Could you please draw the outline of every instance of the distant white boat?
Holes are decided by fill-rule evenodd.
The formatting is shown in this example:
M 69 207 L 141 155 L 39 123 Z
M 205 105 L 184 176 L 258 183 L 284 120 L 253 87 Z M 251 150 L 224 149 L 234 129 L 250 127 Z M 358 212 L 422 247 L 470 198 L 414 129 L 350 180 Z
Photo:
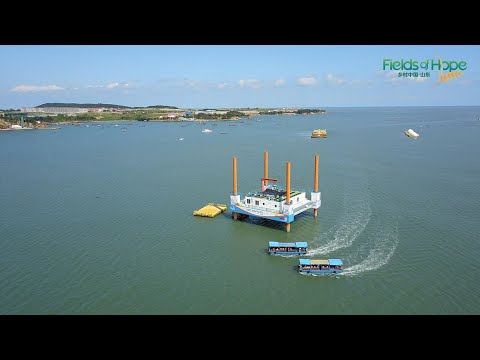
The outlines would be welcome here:
M 212 130 L 206 129 L 202 129 L 203 134 L 204 133 L 208 133 L 212 132 Z
M 113 126 L 117 127 L 120 125 L 116 124 Z
M 8 128 L 2 129 L 0 129 L 0 131 L 8 131 L 25 130 L 33 130 L 33 128 L 27 127 L 22 127 L 19 125 L 13 125 Z
M 404 130 L 405 135 L 406 135 L 412 138 L 416 138 L 419 137 L 419 134 L 414 131 L 415 130 L 409 129 L 405 131 Z
M 180 138 L 177 140 L 183 141 L 184 140 L 183 136 L 182 138 Z

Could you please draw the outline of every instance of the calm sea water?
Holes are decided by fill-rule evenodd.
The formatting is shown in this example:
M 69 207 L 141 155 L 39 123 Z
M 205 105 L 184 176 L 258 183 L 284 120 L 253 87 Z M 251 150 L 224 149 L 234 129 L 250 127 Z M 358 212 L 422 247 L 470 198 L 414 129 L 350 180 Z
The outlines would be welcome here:
M 416 108 L 331 108 L 326 115 L 284 116 L 264 116 L 241 122 L 215 122 L 199 124 L 124 122 L 82 126 L 65 125 L 58 131 L 24 131 L 0 132 L 0 314 L 480 314 L 480 281 L 480 220 L 480 107 L 420 107 Z M 269 151 L 269 175 L 284 184 L 286 160 L 292 163 L 292 189 L 312 191 L 314 154 L 320 154 L 320 187 L 323 202 L 316 220 L 310 211 L 295 219 L 289 234 L 278 224 L 262 221 L 233 222 L 229 210 L 213 219 L 194 217 L 191 212 L 209 202 L 228 203 L 232 185 L 232 156 L 238 156 L 238 187 L 241 194 L 260 189 L 264 151 Z M 267 241 L 308 241 L 311 258 L 341 258 L 346 270 L 339 276 L 307 276 L 296 273 L 297 258 L 273 257 L 266 253 Z M 317 128 L 327 128 L 327 139 L 310 139 L 310 132 Z M 422 136 L 411 140 L 402 132 L 410 127 Z M 213 133 L 201 133 L 202 128 L 210 128 Z

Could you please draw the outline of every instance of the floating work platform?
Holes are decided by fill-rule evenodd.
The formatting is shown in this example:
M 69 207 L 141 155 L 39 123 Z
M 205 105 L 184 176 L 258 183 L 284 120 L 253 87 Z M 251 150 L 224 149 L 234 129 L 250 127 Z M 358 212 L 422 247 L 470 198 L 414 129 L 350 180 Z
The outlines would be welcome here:
M 242 199 L 237 192 L 237 177 L 236 158 L 233 156 L 233 192 L 230 198 L 230 208 L 232 212 L 232 217 L 236 220 L 245 217 L 252 216 L 285 223 L 286 231 L 290 233 L 290 223 L 294 221 L 295 216 L 309 209 L 314 209 L 314 216 L 317 217 L 317 211 L 321 204 L 321 194 L 318 189 L 318 155 L 315 155 L 314 186 L 314 190 L 307 199 L 306 192 L 290 190 L 290 170 L 291 166 L 290 162 L 286 162 L 286 188 L 282 189 L 275 184 L 269 184 L 269 182 L 277 182 L 277 179 L 268 178 L 268 152 L 264 152 L 264 177 L 261 178 L 261 191 L 249 193 Z
M 193 211 L 193 215 L 197 216 L 208 217 L 212 218 L 223 212 L 227 209 L 227 205 L 223 204 L 209 203 L 208 204 L 200 209 L 195 210 Z

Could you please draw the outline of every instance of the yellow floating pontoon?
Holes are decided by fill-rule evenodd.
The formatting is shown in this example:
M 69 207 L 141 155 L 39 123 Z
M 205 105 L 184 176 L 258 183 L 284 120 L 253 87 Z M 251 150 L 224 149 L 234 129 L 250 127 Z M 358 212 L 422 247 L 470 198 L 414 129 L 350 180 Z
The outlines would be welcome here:
M 208 203 L 208 204 L 200 209 L 195 210 L 193 211 L 193 215 L 197 216 L 208 217 L 212 218 L 223 212 L 227 209 L 227 206 L 224 204 Z

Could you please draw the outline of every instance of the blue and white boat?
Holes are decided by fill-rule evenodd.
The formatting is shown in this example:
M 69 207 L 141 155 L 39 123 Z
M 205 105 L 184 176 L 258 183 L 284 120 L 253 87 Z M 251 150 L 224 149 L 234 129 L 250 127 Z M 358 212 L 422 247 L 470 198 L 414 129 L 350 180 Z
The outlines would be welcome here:
M 308 246 L 307 242 L 300 242 L 286 243 L 270 241 L 268 250 L 269 254 L 278 255 L 305 255 L 307 252 L 307 246 Z
M 340 259 L 317 260 L 311 259 L 299 259 L 298 272 L 306 274 L 333 274 L 340 273 L 344 270 L 342 268 L 343 264 Z

